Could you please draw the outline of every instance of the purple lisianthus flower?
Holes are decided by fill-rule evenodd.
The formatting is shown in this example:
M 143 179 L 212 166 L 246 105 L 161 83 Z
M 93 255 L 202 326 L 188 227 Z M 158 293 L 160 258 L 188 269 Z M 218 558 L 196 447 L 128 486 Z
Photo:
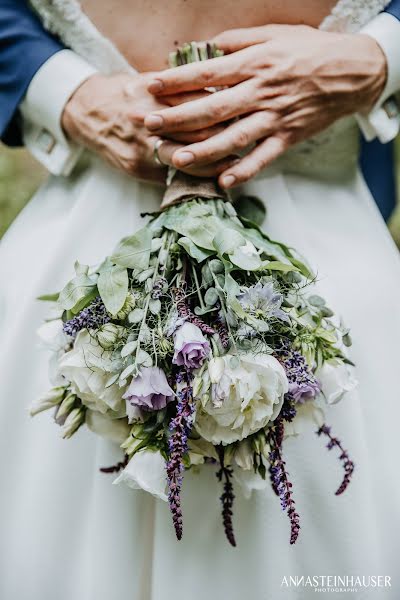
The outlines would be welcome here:
M 309 377 L 305 376 L 303 381 L 297 381 L 289 383 L 289 393 L 293 398 L 296 402 L 303 403 L 308 400 L 314 399 L 321 391 L 319 383 L 312 375 L 307 375 Z
M 186 321 L 182 326 L 178 328 L 174 336 L 174 351 L 173 363 L 179 366 L 184 366 L 189 369 L 195 369 L 200 367 L 210 351 L 210 345 L 198 327 L 192 323 Z
M 132 412 L 131 407 L 147 410 L 159 410 L 165 407 L 174 397 L 174 393 L 169 385 L 165 374 L 163 370 L 157 367 L 144 367 L 136 378 L 133 379 L 123 397 L 127 402 L 127 409 L 128 417 Z

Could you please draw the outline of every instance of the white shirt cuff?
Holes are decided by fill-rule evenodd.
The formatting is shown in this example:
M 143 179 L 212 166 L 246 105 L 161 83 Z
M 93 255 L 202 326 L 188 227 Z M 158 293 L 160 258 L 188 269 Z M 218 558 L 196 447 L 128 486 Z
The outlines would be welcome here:
M 364 137 L 369 141 L 377 137 L 382 143 L 387 143 L 396 137 L 400 128 L 400 118 L 399 109 L 393 95 L 400 90 L 400 21 L 392 15 L 387 13 L 381 13 L 362 29 L 359 33 L 368 35 L 375 39 L 386 56 L 388 73 L 387 80 L 383 93 L 374 107 L 368 115 L 357 114 L 356 117 Z
M 76 163 L 82 151 L 81 147 L 75 143 L 67 140 L 61 125 L 61 118 L 66 103 L 74 92 L 84 81 L 98 71 L 72 51 L 65 49 L 56 53 L 47 60 L 36 73 L 31 82 L 24 98 L 19 108 L 23 118 L 23 141 L 28 150 L 52 173 L 56 175 L 68 175 Z

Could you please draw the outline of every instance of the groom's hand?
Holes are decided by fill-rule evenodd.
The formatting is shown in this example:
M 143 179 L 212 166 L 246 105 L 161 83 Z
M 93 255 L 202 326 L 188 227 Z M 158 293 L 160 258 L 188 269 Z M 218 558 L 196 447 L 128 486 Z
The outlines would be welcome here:
M 219 180 L 222 187 L 231 187 L 249 180 L 291 146 L 318 133 L 343 116 L 372 108 L 384 87 L 386 78 L 386 59 L 376 41 L 365 35 L 329 33 L 305 26 L 270 25 L 262 27 L 228 31 L 212 40 L 228 55 L 203 62 L 195 63 L 157 73 L 148 89 L 161 101 L 165 95 L 192 92 L 208 86 L 227 86 L 224 90 L 204 98 L 156 112 L 145 119 L 149 131 L 164 136 L 178 130 L 190 132 L 236 118 L 235 122 L 221 132 L 201 143 L 193 144 L 174 152 L 173 163 L 177 168 L 200 165 L 204 162 L 221 159 L 229 154 L 255 146 L 243 159 L 220 175 Z
M 166 97 L 161 101 L 157 100 L 147 90 L 151 74 L 130 75 L 126 74 L 119 74 L 111 76 L 94 75 L 85 81 L 75 92 L 65 106 L 62 118 L 62 125 L 67 136 L 93 151 L 117 168 L 140 179 L 159 182 L 165 182 L 166 168 L 157 164 L 154 159 L 154 145 L 158 138 L 147 130 L 144 124 L 145 117 L 153 111 L 178 104 L 203 94 L 193 94 Z M 170 135 L 158 150 L 158 156 L 165 165 L 172 165 L 172 155 L 183 146 L 182 144 L 200 141 L 221 130 L 220 126 L 205 128 L 197 132 L 182 133 L 178 131 Z M 185 171 L 195 175 L 213 176 L 219 174 L 231 164 L 234 157 L 225 157 L 216 164 L 188 167 Z

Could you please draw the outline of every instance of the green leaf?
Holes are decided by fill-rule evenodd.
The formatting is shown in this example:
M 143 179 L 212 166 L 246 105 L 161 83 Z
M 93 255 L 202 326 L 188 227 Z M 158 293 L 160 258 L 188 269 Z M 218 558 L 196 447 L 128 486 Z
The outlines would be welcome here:
M 213 306 L 218 302 L 219 296 L 217 290 L 213 287 L 212 287 L 208 289 L 207 290 L 204 297 L 205 304 L 209 306 Z
M 266 208 L 264 204 L 258 197 L 254 196 L 241 195 L 234 201 L 234 206 L 239 216 L 245 218 L 259 226 L 263 224 L 266 214 Z
M 113 315 L 119 312 L 123 306 L 128 293 L 128 273 L 126 268 L 108 263 L 105 267 L 104 265 L 98 277 L 97 285 L 100 295 L 108 311 Z
M 182 246 L 190 257 L 194 258 L 199 264 L 214 254 L 216 253 L 210 250 L 206 250 L 199 247 L 188 237 L 182 237 L 178 240 L 178 244 Z
M 148 228 L 143 228 L 136 233 L 135 235 L 123 238 L 118 245 L 113 254 L 110 258 L 112 262 L 122 267 L 133 269 L 143 270 L 148 268 L 149 264 L 151 250 L 152 236 L 152 231 Z
M 246 253 L 243 246 L 240 246 L 235 249 L 233 253 L 229 255 L 230 261 L 236 266 L 246 271 L 252 271 L 257 270 L 260 266 L 262 262 L 259 255 L 255 253 Z
M 49 294 L 45 294 L 37 297 L 37 300 L 44 301 L 53 302 L 57 302 L 59 299 L 60 294 L 58 291 L 57 293 Z
M 81 274 L 72 279 L 63 289 L 60 293 L 58 300 L 60 304 L 65 310 L 69 310 L 75 314 L 81 310 L 95 298 L 97 294 L 97 286 L 89 276 L 85 274 Z
M 129 342 L 122 348 L 121 353 L 121 357 L 124 358 L 128 356 L 133 353 L 136 349 L 138 344 L 138 342 L 134 340 L 134 341 Z
M 263 261 L 261 265 L 260 269 L 264 269 L 268 270 L 286 272 L 284 273 L 291 272 L 298 272 L 299 270 L 298 268 L 291 264 L 286 264 L 280 261 Z
M 238 247 L 246 245 L 246 241 L 244 237 L 236 230 L 225 227 L 217 233 L 213 240 L 213 244 L 219 255 L 222 256 L 225 254 L 230 254 L 234 252 Z

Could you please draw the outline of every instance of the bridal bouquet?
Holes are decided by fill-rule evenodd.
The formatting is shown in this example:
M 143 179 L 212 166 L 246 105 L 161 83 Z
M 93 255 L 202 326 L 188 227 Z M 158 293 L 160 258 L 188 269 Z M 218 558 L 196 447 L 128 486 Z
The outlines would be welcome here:
M 334 318 L 324 299 L 312 292 L 314 277 L 303 260 L 285 244 L 271 240 L 256 223 L 261 207 L 249 197 L 237 209 L 212 182 L 196 181 L 176 173 L 167 191 L 163 211 L 152 215 L 143 228 L 123 240 L 99 266 L 91 267 L 75 263 L 76 275 L 56 296 L 42 298 L 55 301 L 55 314 L 41 327 L 41 337 L 51 342 L 53 389 L 31 407 L 32 415 L 51 408 L 65 438 L 71 437 L 82 425 L 120 444 L 125 456 L 121 463 L 101 470 L 119 474 L 114 482 L 143 489 L 169 502 L 177 538 L 182 536 L 181 492 L 185 470 L 214 469 L 222 487 L 222 518 L 228 541 L 235 546 L 233 526 L 234 484 L 241 487 L 245 495 L 266 485 L 268 478 L 291 524 L 290 544 L 296 542 L 300 526 L 282 449 L 285 436 L 301 433 L 304 420 L 317 424 L 317 436 L 326 436 L 328 449 L 336 448 L 345 475 L 335 494 L 341 494 L 349 483 L 355 465 L 325 422 L 325 407 L 340 400 L 355 385 L 343 347 L 351 343 L 349 333 Z M 210 48 L 201 54 L 194 43 L 178 53 L 179 62 L 210 56 Z

